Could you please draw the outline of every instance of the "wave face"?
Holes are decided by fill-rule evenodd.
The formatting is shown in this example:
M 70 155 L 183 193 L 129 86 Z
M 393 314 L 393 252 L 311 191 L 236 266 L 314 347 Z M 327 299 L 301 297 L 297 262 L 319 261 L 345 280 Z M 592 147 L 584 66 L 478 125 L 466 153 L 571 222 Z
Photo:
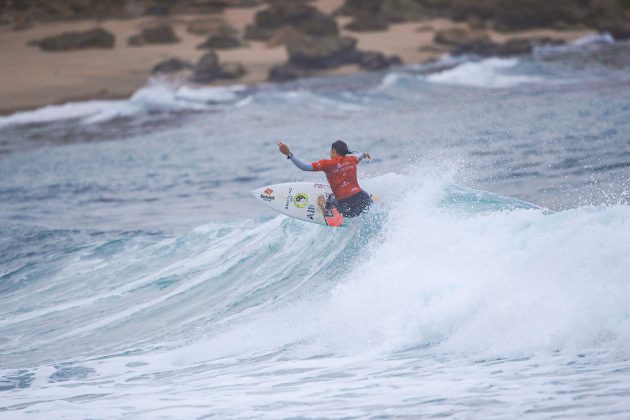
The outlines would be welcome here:
M 498 418 L 559 416 L 625 418 L 630 410 L 630 264 L 629 147 L 627 46 L 607 40 L 591 41 L 512 60 L 443 61 L 444 68 L 408 67 L 388 73 L 304 81 L 276 86 L 206 89 L 150 84 L 127 100 L 68 104 L 3 117 L 0 126 L 0 418 L 84 418 L 301 417 L 438 416 Z M 337 137 L 376 158 L 360 165 L 362 187 L 381 198 L 366 215 L 339 229 L 304 223 L 255 205 L 248 192 L 256 187 L 293 180 L 322 180 L 320 174 L 298 172 L 274 150 L 280 137 L 305 161 L 322 157 Z M 596 59 L 606 55 L 610 68 Z

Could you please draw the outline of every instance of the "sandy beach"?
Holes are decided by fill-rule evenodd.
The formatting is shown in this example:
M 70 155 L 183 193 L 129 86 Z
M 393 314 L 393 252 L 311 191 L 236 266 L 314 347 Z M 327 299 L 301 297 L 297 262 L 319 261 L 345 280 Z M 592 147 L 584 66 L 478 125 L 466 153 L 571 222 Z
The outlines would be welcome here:
M 174 57 L 194 62 L 208 50 L 196 49 L 205 37 L 188 33 L 186 27 L 191 21 L 209 16 L 176 15 L 164 17 L 147 17 L 120 20 L 37 23 L 30 29 L 16 31 L 7 25 L 0 26 L 0 55 L 2 59 L 2 77 L 0 81 L 0 114 L 9 114 L 16 111 L 75 100 L 127 97 L 147 82 L 155 63 Z M 423 21 L 390 25 L 389 30 L 376 32 L 353 32 L 342 29 L 342 34 L 358 38 L 358 48 L 399 56 L 405 64 L 416 64 L 437 58 L 448 52 L 444 47 L 434 42 L 435 31 L 453 27 L 467 27 L 444 18 Z M 285 46 L 271 46 L 261 41 L 248 41 L 246 47 L 217 51 L 221 61 L 238 61 L 246 68 L 247 74 L 238 80 L 220 81 L 212 84 L 244 83 L 249 84 L 267 81 L 270 68 L 288 61 Z M 113 49 L 90 49 L 62 52 L 46 52 L 35 46 L 29 46 L 27 42 L 66 31 L 79 31 L 89 29 L 100 26 L 116 35 L 116 43 Z M 127 38 L 147 26 L 158 22 L 171 24 L 181 42 L 173 44 L 136 47 L 127 45 Z M 508 35 L 493 31 L 487 31 L 494 41 L 502 41 L 509 37 L 547 36 L 551 38 L 569 41 L 588 34 L 588 30 L 566 31 L 541 30 L 537 31 L 512 32 Z M 242 34 L 246 26 L 252 22 L 255 14 L 262 7 L 252 8 L 228 8 L 220 15 Z M 330 13 L 342 5 L 342 0 L 319 0 L 313 4 L 325 13 Z M 359 71 L 359 67 L 351 65 L 318 72 L 318 74 L 344 74 Z M 337 23 L 341 29 L 350 19 L 346 17 L 336 17 Z

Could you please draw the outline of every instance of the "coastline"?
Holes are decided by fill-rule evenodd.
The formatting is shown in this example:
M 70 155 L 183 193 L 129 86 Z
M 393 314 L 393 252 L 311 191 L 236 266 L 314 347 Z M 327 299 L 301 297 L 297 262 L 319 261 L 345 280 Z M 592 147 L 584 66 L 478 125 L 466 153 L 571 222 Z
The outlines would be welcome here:
M 145 17 L 129 19 L 106 20 L 98 23 L 93 20 L 65 22 L 39 23 L 30 29 L 15 31 L 6 25 L 0 26 L 0 54 L 3 58 L 3 76 L 0 80 L 0 116 L 48 105 L 95 99 L 125 99 L 144 85 L 152 75 L 151 68 L 159 62 L 174 57 L 195 63 L 207 50 L 196 49 L 205 37 L 186 32 L 186 25 L 196 19 L 209 17 L 209 15 L 172 15 L 164 17 Z M 449 51 L 434 41 L 435 31 L 453 28 L 467 28 L 466 24 L 442 18 L 393 24 L 385 31 L 371 32 L 356 32 L 342 29 L 340 34 L 355 37 L 358 41 L 358 48 L 400 56 L 404 64 L 418 64 L 439 58 Z M 269 70 L 274 66 L 285 63 L 288 57 L 284 46 L 271 46 L 261 41 L 247 41 L 247 47 L 216 51 L 221 61 L 233 61 L 241 63 L 248 72 L 241 78 L 214 82 L 206 86 L 222 86 L 234 84 L 255 84 L 268 81 Z M 116 35 L 116 46 L 111 49 L 89 49 L 76 51 L 46 52 L 26 44 L 30 41 L 66 31 L 85 30 L 99 26 Z M 170 24 L 180 39 L 179 43 L 166 45 L 128 46 L 125 40 L 145 26 L 157 22 Z M 594 34 L 594 30 L 562 30 L 542 29 L 505 33 L 490 30 L 486 31 L 493 41 L 502 42 L 508 38 L 520 38 L 544 36 L 569 42 L 585 35 Z M 252 22 L 259 8 L 231 8 L 219 15 L 242 33 L 247 25 Z M 364 71 L 353 65 L 314 72 L 315 76 L 340 75 Z M 343 4 L 341 0 L 319 0 L 313 4 L 327 14 Z M 349 17 L 335 17 L 340 29 L 349 21 Z

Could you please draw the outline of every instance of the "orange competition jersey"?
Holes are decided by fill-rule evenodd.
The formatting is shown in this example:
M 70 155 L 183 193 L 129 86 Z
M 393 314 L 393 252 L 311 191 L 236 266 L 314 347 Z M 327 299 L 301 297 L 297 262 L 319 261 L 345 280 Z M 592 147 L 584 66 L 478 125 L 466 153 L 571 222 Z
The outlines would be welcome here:
M 357 180 L 357 165 L 359 161 L 357 157 L 349 155 L 344 156 L 339 156 L 332 159 L 325 159 L 311 163 L 313 171 L 321 171 L 325 172 L 329 184 L 337 200 L 342 200 L 362 191 Z

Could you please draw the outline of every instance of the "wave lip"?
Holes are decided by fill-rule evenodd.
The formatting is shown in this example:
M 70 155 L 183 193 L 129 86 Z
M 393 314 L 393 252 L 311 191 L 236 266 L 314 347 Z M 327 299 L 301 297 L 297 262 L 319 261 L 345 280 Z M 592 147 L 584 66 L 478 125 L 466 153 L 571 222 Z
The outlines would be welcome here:
M 515 58 L 490 58 L 476 62 L 467 62 L 447 70 L 427 76 L 425 80 L 431 83 L 494 89 L 512 87 L 524 84 L 540 82 L 542 78 L 536 77 L 509 73 L 509 70 L 514 68 L 519 64 L 519 60 Z

